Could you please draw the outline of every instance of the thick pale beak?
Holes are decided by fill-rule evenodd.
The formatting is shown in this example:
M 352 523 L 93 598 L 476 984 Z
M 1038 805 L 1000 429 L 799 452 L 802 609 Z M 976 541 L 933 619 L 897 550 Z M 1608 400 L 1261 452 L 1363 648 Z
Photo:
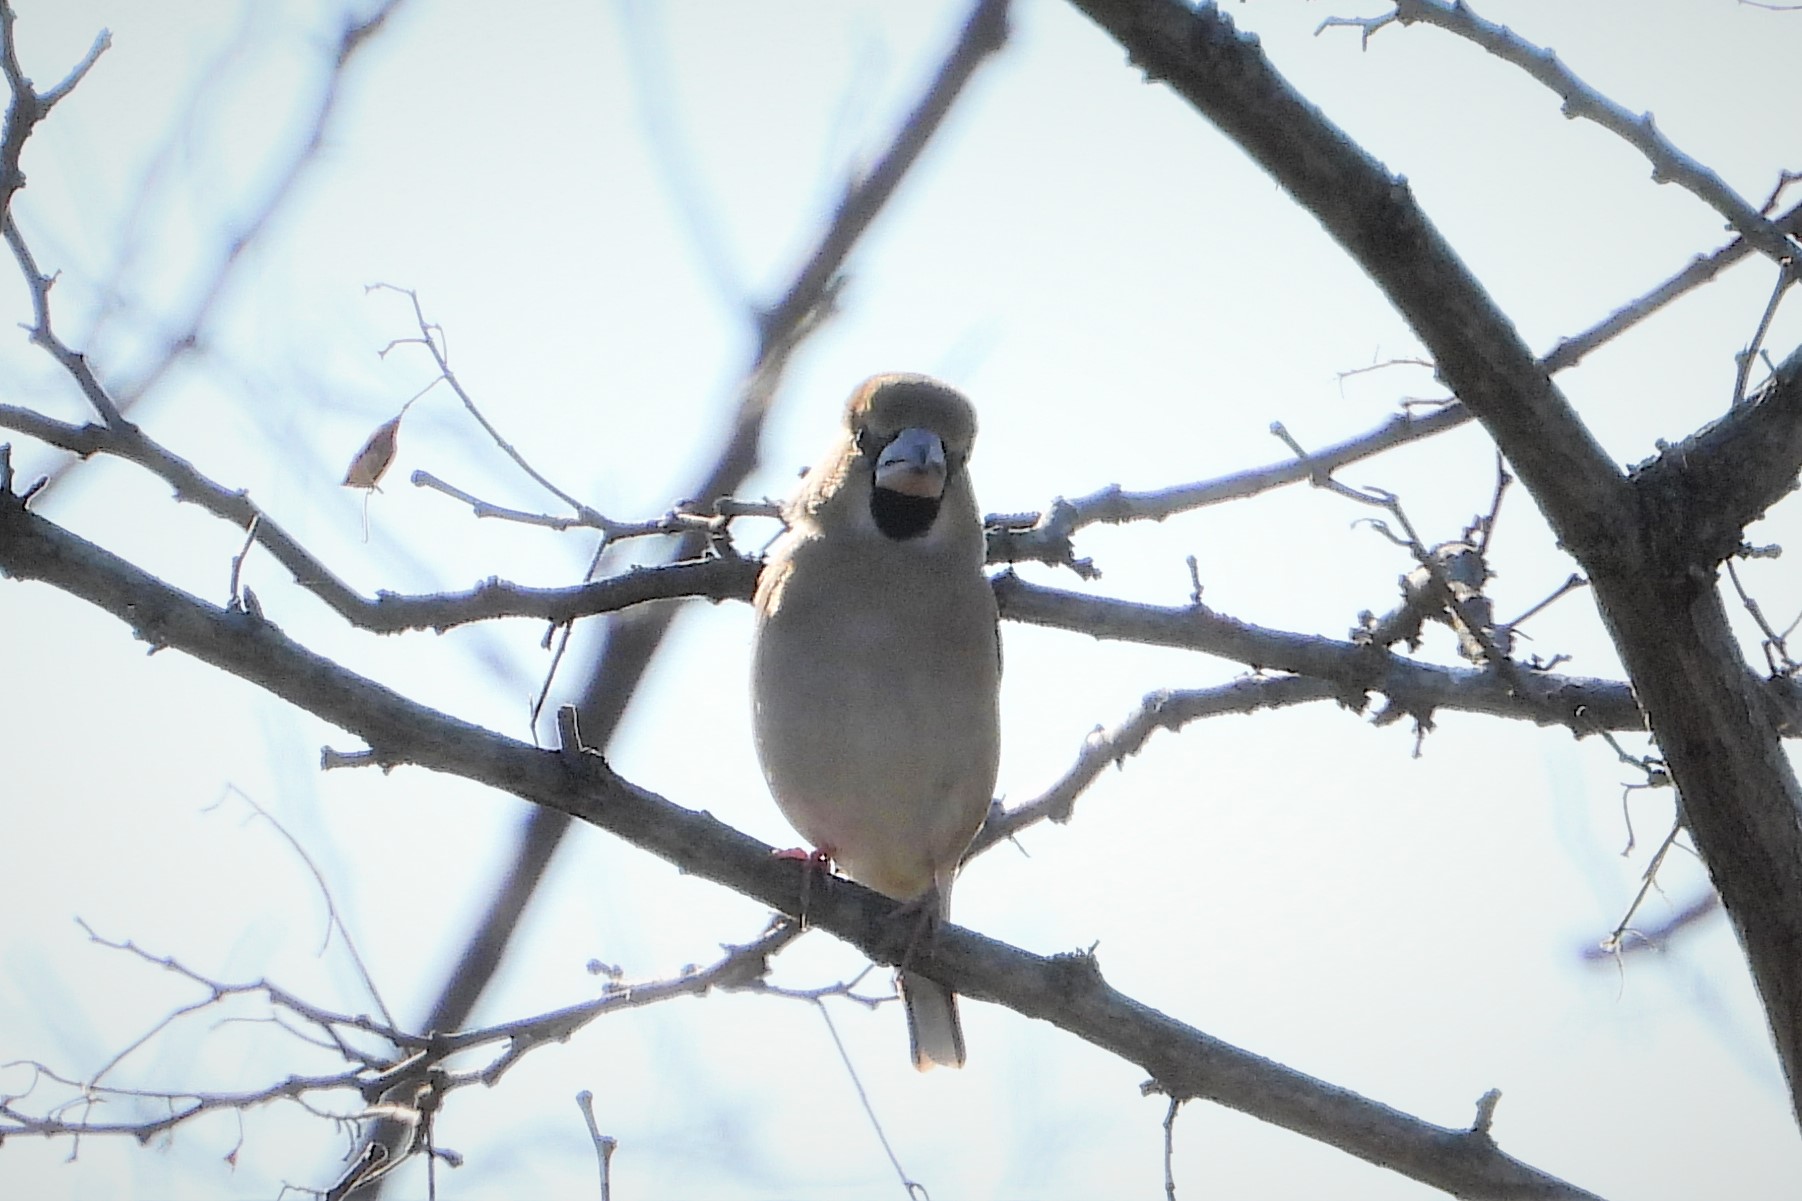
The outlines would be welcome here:
M 936 499 L 942 496 L 947 471 L 944 447 L 941 439 L 929 430 L 915 427 L 902 430 L 881 453 L 875 469 L 875 486 L 894 492 L 910 496 Z

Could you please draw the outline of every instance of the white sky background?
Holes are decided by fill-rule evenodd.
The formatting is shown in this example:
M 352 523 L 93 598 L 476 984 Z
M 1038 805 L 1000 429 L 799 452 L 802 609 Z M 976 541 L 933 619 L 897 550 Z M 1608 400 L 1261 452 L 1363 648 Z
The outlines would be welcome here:
M 484 4 L 414 0 L 353 69 L 321 157 L 238 270 L 193 355 L 133 415 L 152 435 L 261 504 L 359 590 L 461 588 L 489 575 L 550 586 L 578 578 L 591 541 L 472 517 L 404 479 L 421 467 L 502 503 L 551 507 L 437 390 L 412 410 L 364 542 L 360 496 L 335 486 L 360 441 L 431 376 L 423 351 L 375 352 L 411 332 L 406 302 L 365 283 L 416 287 L 464 382 L 535 467 L 615 518 L 661 513 L 711 458 L 752 342 L 748 309 L 784 286 L 855 163 L 879 151 L 966 13 L 965 4 Z M 1622 767 L 1598 739 L 1448 713 L 1414 761 L 1412 732 L 1318 705 L 1165 733 L 1084 797 L 1075 819 L 985 856 L 959 882 L 956 921 L 1043 954 L 1092 946 L 1113 985 L 1211 1034 L 1431 1121 L 1463 1126 L 1492 1086 L 1503 1150 L 1609 1197 L 1768 1196 L 1794 1187 L 1802 1149 L 1739 950 L 1721 918 L 1619 969 L 1578 959 L 1618 921 L 1670 816 L 1667 798 L 1633 794 L 1637 852 L 1623 860 Z M 1282 459 L 1271 420 L 1315 446 L 1376 426 L 1403 397 L 1439 394 L 1426 372 L 1337 373 L 1419 349 L 1396 314 L 1306 215 L 1224 139 L 1065 4 L 1023 0 L 1012 37 L 852 261 L 844 312 L 796 358 L 749 494 L 781 494 L 826 441 L 848 389 L 874 370 L 929 370 L 969 391 L 983 416 L 974 472 L 988 510 L 1024 511 L 1107 485 L 1159 488 Z M 423 771 L 318 773 L 318 747 L 355 741 L 173 651 L 148 658 L 123 625 L 41 585 L 0 585 L 1 1060 L 30 1057 L 84 1075 L 196 992 L 143 962 L 90 945 L 72 918 L 228 981 L 265 977 L 326 1006 L 365 1009 L 303 865 L 225 786 L 269 807 L 317 859 L 391 1007 L 417 1019 L 494 886 L 525 804 Z M 119 387 L 131 382 L 292 150 L 340 16 L 305 4 L 21 2 L 17 33 L 28 74 L 47 87 L 109 26 L 115 45 L 31 141 L 18 213 L 54 289 L 57 329 Z M 1725 240 L 1720 219 L 1519 72 L 1432 28 L 1310 34 L 1321 18 L 1379 6 L 1251 2 L 1230 9 L 1306 96 L 1412 185 L 1420 201 L 1534 347 L 1546 351 Z M 596 1196 L 595 1163 L 573 1094 L 593 1089 L 620 1197 L 894 1197 L 899 1189 L 816 1011 L 798 1002 L 715 995 L 606 1019 L 448 1104 L 438 1137 L 469 1160 L 438 1178 L 442 1197 Z M 1140 1097 L 1142 1070 L 996 1006 L 965 1002 L 969 1068 L 915 1075 L 896 1006 L 830 1010 L 903 1166 L 937 1198 L 1152 1196 L 1162 1187 L 1162 1099 Z M 1543 45 L 1757 201 L 1801 158 L 1793 80 L 1802 19 L 1717 1 L 1567 4 L 1492 1 L 1478 10 Z M 1083 532 L 1101 581 L 1023 567 L 1032 578 L 1165 605 L 1186 600 L 1193 553 L 1211 606 L 1259 624 L 1341 638 L 1362 609 L 1387 610 L 1408 562 L 1340 498 L 1295 487 L 1151 526 Z M 589 828 L 569 838 L 478 1021 L 513 1019 L 593 995 L 591 957 L 659 978 L 758 932 L 765 910 Z M 781 846 L 795 841 L 762 786 L 745 721 L 749 608 L 693 604 L 609 755 L 626 777 Z M 250 1197 L 329 1180 L 343 1138 L 289 1105 L 237 1120 L 216 1116 L 156 1143 L 9 1140 L 0 1151 L 0 1193 L 21 1197 Z M 1607 449 L 1626 464 L 1719 414 L 1774 274 L 1750 262 L 1559 377 Z M 1119 722 L 1149 689 L 1225 683 L 1239 665 L 1006 625 L 1004 793 L 1029 798 L 1065 771 L 1090 728 Z M 545 659 L 531 622 L 381 639 L 347 630 L 260 553 L 246 571 L 270 618 L 307 644 L 447 712 L 520 736 Z M 94 461 L 38 505 L 46 515 L 219 604 L 241 537 L 131 466 Z M 1269 1198 L 1433 1196 L 1425 1187 L 1241 1115 L 1193 1103 L 1176 1128 L 1179 1194 Z M 109 1079 L 141 1087 L 256 1088 L 290 1071 L 331 1070 L 265 1026 L 201 1020 L 135 1053 Z M 1399 493 L 1427 539 L 1450 538 L 1490 501 L 1494 452 L 1474 425 L 1341 473 Z M 1502 511 L 1494 593 L 1504 617 L 1534 605 L 1572 570 L 1520 489 Z M 1586 595 L 1533 620 L 1531 648 L 1581 674 L 1619 675 Z M 20 334 L 0 341 L 5 400 L 85 420 L 76 392 Z M 818 932 L 778 960 L 780 982 L 807 988 L 855 975 L 861 957 Z M 690 175 L 683 189 L 720 253 L 704 255 L 646 141 L 648 94 Z M 1774 621 L 1802 608 L 1791 559 L 1744 570 Z M 1692 857 L 1676 854 L 1643 919 L 1653 924 L 1706 886 Z M 1752 530 L 1755 541 L 1797 542 L 1795 506 Z M 30 313 L 15 273 L 0 271 L 8 327 Z M 1802 336 L 1793 302 L 1767 343 L 1781 356 Z M 23 478 L 60 461 L 12 435 Z

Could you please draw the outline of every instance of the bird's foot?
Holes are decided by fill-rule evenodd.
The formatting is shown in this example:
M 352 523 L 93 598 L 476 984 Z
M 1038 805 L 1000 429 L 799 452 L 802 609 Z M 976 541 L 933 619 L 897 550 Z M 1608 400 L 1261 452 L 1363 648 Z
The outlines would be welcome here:
M 808 926 L 811 895 L 816 877 L 829 878 L 833 865 L 833 849 L 821 847 L 816 849 L 794 848 L 776 850 L 773 855 L 775 859 L 800 861 L 802 867 L 799 912 L 796 916 L 803 930 Z

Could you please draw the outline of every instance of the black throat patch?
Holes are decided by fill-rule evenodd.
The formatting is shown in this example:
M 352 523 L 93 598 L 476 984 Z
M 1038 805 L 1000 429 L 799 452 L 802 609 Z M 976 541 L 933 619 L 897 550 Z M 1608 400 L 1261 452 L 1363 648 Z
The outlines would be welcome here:
M 935 520 L 941 504 L 940 498 L 912 496 L 879 486 L 872 489 L 870 506 L 872 517 L 878 529 L 885 535 L 896 540 L 906 540 L 919 536 L 929 529 Z

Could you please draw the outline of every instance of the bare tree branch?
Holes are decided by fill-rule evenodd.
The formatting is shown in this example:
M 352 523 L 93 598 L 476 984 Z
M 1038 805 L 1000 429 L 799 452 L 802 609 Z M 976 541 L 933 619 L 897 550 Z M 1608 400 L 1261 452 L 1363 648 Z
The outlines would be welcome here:
M 1120 767 L 1126 758 L 1138 753 L 1157 729 L 1177 731 L 1194 720 L 1231 713 L 1243 714 L 1335 698 L 1334 685 L 1326 681 L 1286 675 L 1249 677 L 1217 688 L 1190 690 L 1164 690 L 1148 694 L 1138 709 L 1111 732 L 1097 728 L 1083 745 L 1073 766 L 1040 796 L 1005 809 L 992 811 L 965 855 L 965 862 L 1041 821 L 1068 822 L 1073 815 L 1075 802 L 1110 764 Z
M 1589 330 L 1559 342 L 1545 360 L 1550 369 L 1559 370 L 1574 363 L 1598 347 L 1689 291 L 1716 278 L 1721 272 L 1753 253 L 1753 245 L 1743 237 L 1735 237 L 1720 249 L 1706 256 L 1697 256 L 1691 263 L 1643 296 L 1629 303 Z M 1786 236 L 1802 232 L 1802 204 L 1796 204 L 1772 221 Z
M 597 752 L 576 745 L 546 752 L 437 712 L 314 654 L 255 616 L 206 605 L 26 510 L 16 498 L 0 495 L 0 562 L 9 574 L 41 580 L 112 613 L 153 646 L 178 649 L 231 673 L 362 738 L 384 765 L 412 764 L 461 776 L 605 829 L 681 868 L 790 914 L 801 912 L 804 867 L 701 811 L 678 806 L 617 776 Z M 1591 1195 L 1503 1154 L 1486 1131 L 1438 1127 L 1232 1046 L 1136 1002 L 1107 985 L 1092 953 L 1040 957 L 947 924 L 928 945 L 917 945 L 893 918 L 894 903 L 846 880 L 815 880 L 807 893 L 807 919 L 885 964 L 900 961 L 968 995 L 986 997 L 1061 1027 L 1148 1070 L 1168 1095 L 1214 1100 L 1457 1194 L 1488 1198 L 1576 1198 Z
M 765 983 L 770 959 L 801 934 L 796 922 L 780 918 L 749 944 L 725 947 L 723 957 L 704 967 L 690 965 L 667 978 L 641 981 L 607 980 L 596 998 L 541 1014 L 463 1031 L 417 1033 L 313 1004 L 265 979 L 232 983 L 198 972 L 170 956 L 154 954 L 130 941 L 104 938 L 82 923 L 91 940 L 181 977 L 201 991 L 198 1000 L 178 1007 L 87 1079 L 77 1081 L 41 1063 L 29 1064 L 38 1080 L 66 1086 L 86 1109 L 131 1101 L 159 1101 L 159 1116 L 131 1119 L 63 1118 L 70 1102 L 20 1105 L 36 1088 L 0 1098 L 0 1138 L 28 1136 L 44 1138 L 123 1135 L 145 1142 L 206 1114 L 251 1108 L 283 1100 L 301 1103 L 318 1113 L 333 1094 L 359 1093 L 367 1108 L 339 1116 L 373 1123 L 388 1117 L 410 1122 L 411 1115 L 390 1113 L 395 1096 L 410 1095 L 428 1081 L 440 1105 L 445 1094 L 470 1085 L 493 1086 L 533 1050 L 564 1042 L 599 1018 L 684 997 L 702 996 L 716 989 L 788 994 Z M 261 1088 L 234 1090 L 123 1087 L 102 1083 L 114 1066 L 181 1019 L 205 1012 L 218 1020 L 232 1000 L 259 1000 L 271 1015 L 287 1013 L 320 1033 L 311 1038 L 276 1017 L 264 1019 L 285 1033 L 345 1060 L 351 1066 L 337 1073 L 293 1074 Z M 391 1170 L 406 1151 L 358 1159 L 335 1188 L 360 1187 Z M 475 1069 L 445 1070 L 450 1060 L 483 1051 L 492 1057 Z M 377 1039 L 388 1047 L 379 1055 L 357 1049 L 353 1040 L 359 1035 Z M 843 987 L 803 998 L 849 993 Z
M 1035 561 L 1075 568 L 1087 578 L 1099 575 L 1086 560 L 1075 558 L 1072 535 L 1091 524 L 1160 521 L 1185 511 L 1252 496 L 1293 483 L 1322 480 L 1344 465 L 1457 428 L 1473 418 L 1469 410 L 1453 399 L 1420 415 L 1409 409 L 1391 416 L 1373 429 L 1305 455 L 1209 480 L 1138 493 L 1114 484 L 1075 500 L 1058 499 L 1040 514 L 1014 514 L 989 518 L 989 560 L 994 563 Z M 1647 293 L 1628 302 L 1591 328 L 1561 340 L 1539 362 L 1549 375 L 1563 371 L 1752 253 L 1752 245 L 1738 236 L 1717 251 L 1695 259 Z M 1786 235 L 1802 232 L 1802 204 L 1797 204 L 1773 220 Z
M 1480 18 L 1467 3 L 1442 0 L 1398 0 L 1392 16 L 1403 24 L 1427 23 L 1464 37 L 1497 58 L 1519 67 L 1561 97 L 1566 118 L 1586 118 L 1609 130 L 1641 152 L 1652 163 L 1654 182 L 1675 182 L 1717 210 L 1742 237 L 1781 266 L 1792 280 L 1802 281 L 1802 266 L 1797 263 L 1797 247 L 1784 232 L 1726 184 L 1718 174 L 1676 148 L 1657 128 L 1650 112 L 1636 116 L 1584 83 L 1549 49 L 1532 44 L 1509 29 Z M 1366 39 L 1373 29 L 1366 24 Z M 1387 18 L 1373 18 L 1379 25 Z
M 408 299 L 419 333 L 419 337 L 396 340 L 381 352 L 384 356 L 397 345 L 421 345 L 426 348 L 438 372 L 434 383 L 441 381 L 447 385 L 495 446 L 534 482 L 568 506 L 585 523 L 599 527 L 605 519 L 551 481 L 530 464 L 513 444 L 505 438 L 483 413 L 451 368 L 441 325 L 428 321 L 416 290 L 385 283 L 369 284 L 365 292 L 383 291 L 396 293 Z
M 18 168 L 18 156 L 35 123 L 77 84 L 111 40 L 104 30 L 81 66 L 64 81 L 22 109 L 18 101 L 20 85 L 30 86 L 18 71 L 12 32 L 13 15 L 10 3 L 0 7 L 5 53 L 10 61 L 7 78 L 15 94 L 14 113 L 29 119 L 8 120 L 8 142 L 0 148 L 0 175 L 8 182 L 0 191 L 0 211 L 4 211 L 5 235 L 32 291 L 36 317 L 32 339 L 47 348 L 77 381 L 90 403 L 110 427 L 134 430 L 122 417 L 197 345 L 199 336 L 247 252 L 275 220 L 318 155 L 340 102 L 343 81 L 358 52 L 372 41 L 403 0 L 381 0 L 366 18 L 346 20 L 313 103 L 305 138 L 248 216 L 223 240 L 224 250 L 196 293 L 188 311 L 173 327 L 166 352 L 134 382 L 118 390 L 103 388 L 87 368 L 85 358 L 69 349 L 51 332 L 47 296 L 54 277 L 41 274 L 12 216 L 12 194 L 25 181 Z M 69 463 L 50 473 L 45 487 L 52 490 L 66 477 Z M 93 452 L 70 447 L 84 457 Z
M 1514 683 L 1495 670 L 1450 667 L 1418 662 L 1374 645 L 1275 630 L 1221 615 L 1204 606 L 1166 607 L 1062 591 L 1003 574 L 994 584 L 1005 619 L 1087 634 L 1091 637 L 1200 651 L 1260 669 L 1289 672 L 1330 686 L 1333 698 L 1361 711 L 1368 693 L 1378 693 L 1390 699 L 1389 721 L 1405 713 L 1426 721 L 1438 707 L 1562 726 L 1580 735 L 1600 729 L 1642 730 L 1644 720 L 1626 683 L 1520 670 Z M 1773 685 L 1772 704 L 1794 705 L 1791 687 Z
M 1414 202 L 1405 179 L 1392 174 L 1298 94 L 1264 57 L 1254 39 L 1241 37 L 1228 17 L 1213 7 L 1194 10 L 1173 0 L 1076 0 L 1076 5 L 1121 41 L 1148 76 L 1164 81 L 1228 134 L 1294 195 L 1359 262 L 1411 325 L 1436 363 L 1440 377 L 1466 406 L 1476 412 L 1542 505 L 1564 545 L 1574 550 L 1610 544 L 1626 520 L 1629 500 L 1624 476 L 1576 416 L 1518 334 Z M 1519 455 L 1529 445 L 1539 453 Z
M 1634 478 L 1644 504 L 1663 522 L 1678 521 L 1679 527 L 1660 526 L 1660 536 L 1682 546 L 1685 557 L 1712 566 L 1738 551 L 1743 543 L 1745 526 L 1762 516 L 1770 507 L 1795 490 L 1798 470 L 1802 468 L 1802 348 L 1793 351 L 1758 392 L 1720 418 L 1635 470 Z
M 1771 703 L 1770 689 L 1751 676 L 1727 622 L 1714 571 L 1729 541 L 1722 522 L 1744 517 L 1769 491 L 1758 485 L 1720 520 L 1682 507 L 1687 479 L 1678 454 L 1627 479 L 1595 440 L 1501 314 L 1396 179 L 1302 98 L 1218 9 L 1193 10 L 1175 0 L 1076 0 L 1077 5 L 1116 37 L 1148 72 L 1162 79 L 1229 135 L 1312 212 L 1390 298 L 1431 352 L 1445 381 L 1482 422 L 1594 586 L 1600 609 L 1682 797 L 1687 821 L 1747 954 L 1798 1115 L 1802 1114 L 1802 789 L 1779 741 L 1789 718 Z M 1793 452 L 1787 439 L 1771 457 L 1781 461 Z M 1792 389 L 1780 383 L 1776 413 Z M 1758 226 L 1740 230 L 1756 244 Z

